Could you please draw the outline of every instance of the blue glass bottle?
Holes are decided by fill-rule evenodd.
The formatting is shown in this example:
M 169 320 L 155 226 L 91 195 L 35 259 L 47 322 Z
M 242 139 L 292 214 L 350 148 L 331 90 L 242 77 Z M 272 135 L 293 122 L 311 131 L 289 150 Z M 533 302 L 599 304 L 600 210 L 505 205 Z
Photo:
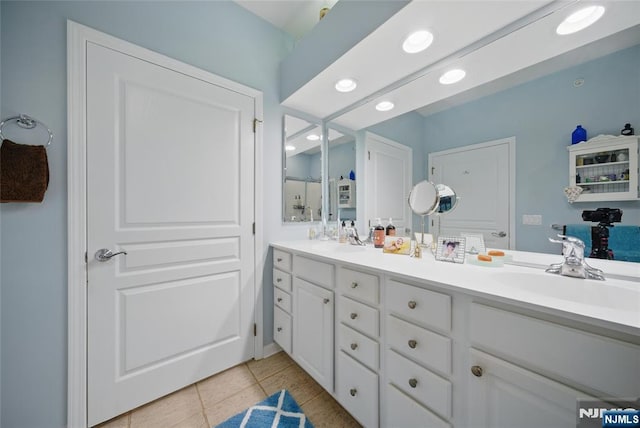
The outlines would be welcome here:
M 582 126 L 581 125 L 577 125 L 576 129 L 572 132 L 572 144 L 576 144 L 587 140 L 587 134 L 586 129 L 582 128 Z

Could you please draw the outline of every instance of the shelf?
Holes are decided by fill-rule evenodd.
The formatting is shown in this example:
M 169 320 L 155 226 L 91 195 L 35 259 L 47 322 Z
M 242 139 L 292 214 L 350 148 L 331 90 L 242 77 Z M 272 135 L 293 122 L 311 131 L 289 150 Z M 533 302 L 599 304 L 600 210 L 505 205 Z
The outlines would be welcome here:
M 586 165 L 576 165 L 576 169 L 583 169 L 588 168 L 609 166 L 620 165 L 628 165 L 630 161 L 622 161 L 618 162 L 611 162 L 597 163 Z
M 581 183 L 576 183 L 577 186 L 586 186 L 597 185 L 616 184 L 620 184 L 629 183 L 629 180 L 614 180 L 616 181 L 610 180 L 612 181 L 589 182 Z

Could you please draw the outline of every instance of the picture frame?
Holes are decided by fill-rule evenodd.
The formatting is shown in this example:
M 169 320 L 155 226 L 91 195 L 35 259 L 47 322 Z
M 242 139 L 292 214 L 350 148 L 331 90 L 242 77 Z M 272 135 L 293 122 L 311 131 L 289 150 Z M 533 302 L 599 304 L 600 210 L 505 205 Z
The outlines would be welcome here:
M 439 236 L 437 242 L 435 260 L 457 263 L 464 263 L 465 259 L 466 238 L 458 236 Z
M 482 233 L 476 233 L 464 232 L 459 235 L 464 238 L 466 242 L 465 247 L 465 252 L 469 254 L 486 254 L 486 248 L 483 235 Z

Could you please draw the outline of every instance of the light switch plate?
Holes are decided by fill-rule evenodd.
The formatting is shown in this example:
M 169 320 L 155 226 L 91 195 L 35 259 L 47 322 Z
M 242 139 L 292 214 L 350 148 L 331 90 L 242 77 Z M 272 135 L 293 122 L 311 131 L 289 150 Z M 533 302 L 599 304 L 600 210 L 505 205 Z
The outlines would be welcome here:
M 540 215 L 530 215 L 525 214 L 523 217 L 522 221 L 523 225 L 541 225 L 542 223 L 542 216 Z

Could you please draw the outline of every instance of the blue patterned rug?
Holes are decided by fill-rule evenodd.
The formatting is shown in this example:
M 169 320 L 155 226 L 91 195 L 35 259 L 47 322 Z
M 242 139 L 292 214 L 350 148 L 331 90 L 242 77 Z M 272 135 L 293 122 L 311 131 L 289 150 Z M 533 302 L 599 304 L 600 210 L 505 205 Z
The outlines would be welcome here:
M 285 389 L 267 398 L 263 401 L 234 416 L 214 428 L 313 428 L 313 426 L 306 417 L 297 403 L 290 394 Z

